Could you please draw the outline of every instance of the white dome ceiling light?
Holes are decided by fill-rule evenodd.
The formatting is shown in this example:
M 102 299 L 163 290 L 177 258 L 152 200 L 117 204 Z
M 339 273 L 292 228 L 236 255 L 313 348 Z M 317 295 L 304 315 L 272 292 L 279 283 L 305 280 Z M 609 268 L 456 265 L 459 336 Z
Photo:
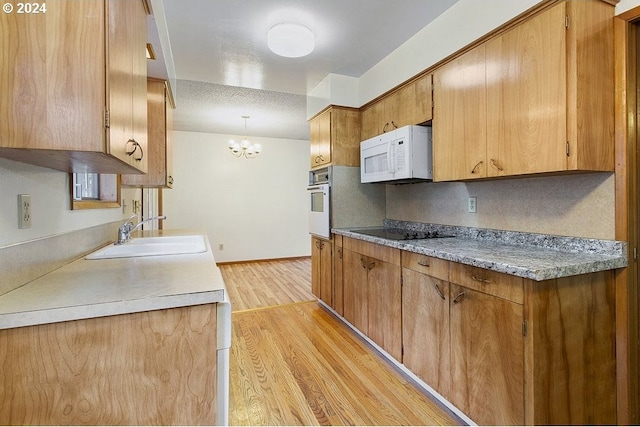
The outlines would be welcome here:
M 282 23 L 274 25 L 268 32 L 267 37 L 267 42 L 269 49 L 278 55 L 290 58 L 296 58 L 308 55 L 314 50 L 315 44 L 315 39 L 314 35 L 310 29 L 302 25 L 291 23 Z

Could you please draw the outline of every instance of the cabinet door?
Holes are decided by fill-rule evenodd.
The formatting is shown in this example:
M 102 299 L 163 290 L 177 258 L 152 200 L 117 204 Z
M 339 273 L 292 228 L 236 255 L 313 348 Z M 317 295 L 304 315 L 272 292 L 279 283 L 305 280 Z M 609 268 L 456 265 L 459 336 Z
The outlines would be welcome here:
M 449 283 L 444 281 L 403 267 L 402 308 L 402 331 L 404 351 L 403 358 L 404 365 L 447 399 L 449 396 L 450 382 L 449 299 Z
M 487 91 L 488 119 L 487 126 L 487 176 L 513 175 L 566 170 L 567 158 L 566 150 L 567 138 L 567 78 L 565 4 L 560 4 L 521 24 L 486 43 Z
M 312 288 L 311 290 L 313 295 L 321 299 L 321 286 L 322 264 L 322 257 L 320 245 L 321 244 L 321 240 L 315 237 L 311 237 L 311 276 Z
M 468 289 L 452 283 L 450 296 L 451 378 L 450 401 L 480 425 L 522 425 L 524 421 L 524 338 L 522 333 L 523 315 L 523 306 L 501 298 Z
M 415 89 L 416 102 L 412 117 L 411 124 L 420 124 L 432 120 L 433 116 L 433 96 L 432 75 L 428 74 L 421 77 L 414 83 Z
M 144 71 L 140 61 L 145 59 L 146 29 L 146 18 L 143 6 L 140 1 L 131 1 L 109 0 L 108 5 L 108 39 L 107 58 L 108 86 L 109 136 L 106 149 L 110 154 L 146 173 L 147 167 L 147 160 L 144 154 L 147 150 L 146 124 L 147 120 L 147 110 L 146 61 Z
M 333 255 L 333 302 L 332 306 L 337 313 L 344 316 L 343 295 L 343 288 L 344 284 L 343 277 L 343 247 L 335 245 Z
M 486 126 L 487 114 L 486 91 L 485 48 L 483 44 L 436 70 L 433 76 L 434 82 L 433 147 L 434 181 L 443 181 L 482 178 L 486 176 L 486 145 L 487 141 Z
M 161 80 L 149 79 L 147 83 L 148 145 L 146 156 L 148 160 L 147 174 L 126 174 L 121 176 L 122 186 L 152 187 L 153 188 L 172 187 L 171 166 L 171 136 L 172 124 L 171 107 L 167 99 L 167 92 L 166 83 Z
M 383 102 L 379 101 L 362 111 L 361 134 L 361 139 L 364 140 L 377 136 L 383 133 L 384 121 L 384 107 Z
M 329 109 L 320 114 L 311 120 L 310 127 L 311 149 L 310 166 L 313 168 L 327 164 L 331 162 L 331 110 Z
M 79 2 L 54 0 L 46 2 L 47 13 L 30 14 L 0 13 L 0 48 L 2 59 L 0 63 L 0 147 L 36 150 L 52 150 L 49 156 L 50 165 L 34 162 L 44 166 L 55 167 L 57 153 L 68 151 L 104 151 L 105 61 L 104 51 L 105 41 L 104 3 L 95 1 Z M 23 160 L 19 155 L 6 157 L 31 163 L 38 152 L 25 152 Z M 61 170 L 65 169 L 70 162 L 66 159 L 61 162 Z
M 331 306 L 333 305 L 332 272 L 332 245 L 330 241 L 320 240 L 320 254 L 321 258 L 320 267 L 320 298 L 325 302 Z
M 368 336 L 395 359 L 402 362 L 402 321 L 401 312 L 402 308 L 401 291 L 401 269 L 399 265 L 393 264 L 367 257 L 368 282 Z
M 314 237 L 312 237 L 312 293 L 317 297 L 330 305 L 332 304 L 332 247 L 331 242 Z
M 367 282 L 366 257 L 343 247 L 343 288 L 344 318 L 355 327 L 363 333 L 368 336 L 368 289 Z

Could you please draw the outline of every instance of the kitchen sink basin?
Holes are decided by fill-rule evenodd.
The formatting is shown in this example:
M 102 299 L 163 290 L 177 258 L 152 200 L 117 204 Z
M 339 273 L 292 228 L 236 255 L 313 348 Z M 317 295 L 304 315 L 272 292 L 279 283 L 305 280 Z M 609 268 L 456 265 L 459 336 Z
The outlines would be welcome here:
M 111 244 L 86 256 L 85 259 L 90 260 L 135 257 L 159 256 L 188 254 L 192 254 L 206 252 L 207 248 L 205 237 L 202 235 L 186 235 L 182 236 L 171 236 L 151 237 L 133 238 L 127 242 L 120 245 Z

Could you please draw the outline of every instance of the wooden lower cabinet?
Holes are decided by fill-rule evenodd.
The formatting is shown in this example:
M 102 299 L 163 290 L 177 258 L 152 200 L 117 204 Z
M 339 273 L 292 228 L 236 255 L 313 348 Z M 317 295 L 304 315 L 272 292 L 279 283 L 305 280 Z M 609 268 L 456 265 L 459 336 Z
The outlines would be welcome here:
M 344 315 L 345 319 L 367 336 L 398 361 L 402 361 L 401 277 L 400 250 L 359 240 L 344 237 L 343 244 L 343 271 Z
M 558 424 L 616 424 L 614 272 L 607 271 L 538 282 L 470 266 L 402 252 L 403 278 L 402 298 L 404 365 L 479 425 Z
M 331 241 L 315 237 L 312 237 L 312 293 L 327 304 L 332 305 L 333 301 L 332 292 L 332 245 Z
M 344 311 L 343 296 L 344 298 L 343 286 L 344 282 L 343 277 L 343 237 L 340 235 L 334 235 L 333 262 L 333 296 L 332 307 L 339 315 L 344 315 Z
M 451 284 L 450 291 L 451 386 L 449 400 L 480 425 L 520 425 L 524 423 L 524 368 L 523 306 L 498 297 Z
M 217 304 L 205 304 L 195 306 L 145 312 L 0 330 L 0 425 L 192 425 L 216 423 L 216 340 Z
M 403 268 L 402 273 L 402 328 L 404 352 L 403 357 L 403 364 L 445 398 L 450 399 L 450 350 L 448 261 L 436 260 L 440 261 L 446 265 L 444 280 L 417 270 L 420 264 L 426 264 L 427 260 L 434 260 L 422 255 L 414 265 L 409 258 L 416 258 L 416 254 L 403 252 L 402 261 Z

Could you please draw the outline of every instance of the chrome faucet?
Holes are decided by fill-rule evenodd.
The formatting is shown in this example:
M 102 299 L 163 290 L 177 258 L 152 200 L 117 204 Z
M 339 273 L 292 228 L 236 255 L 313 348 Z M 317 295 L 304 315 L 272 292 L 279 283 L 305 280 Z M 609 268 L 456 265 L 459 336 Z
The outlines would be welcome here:
M 163 220 L 167 218 L 163 215 L 150 218 L 141 221 L 137 224 L 134 225 L 130 220 L 138 216 L 135 214 L 130 217 L 119 227 L 118 232 L 118 237 L 114 244 L 119 245 L 127 242 L 130 238 L 132 232 L 145 223 L 150 221 L 157 220 Z

